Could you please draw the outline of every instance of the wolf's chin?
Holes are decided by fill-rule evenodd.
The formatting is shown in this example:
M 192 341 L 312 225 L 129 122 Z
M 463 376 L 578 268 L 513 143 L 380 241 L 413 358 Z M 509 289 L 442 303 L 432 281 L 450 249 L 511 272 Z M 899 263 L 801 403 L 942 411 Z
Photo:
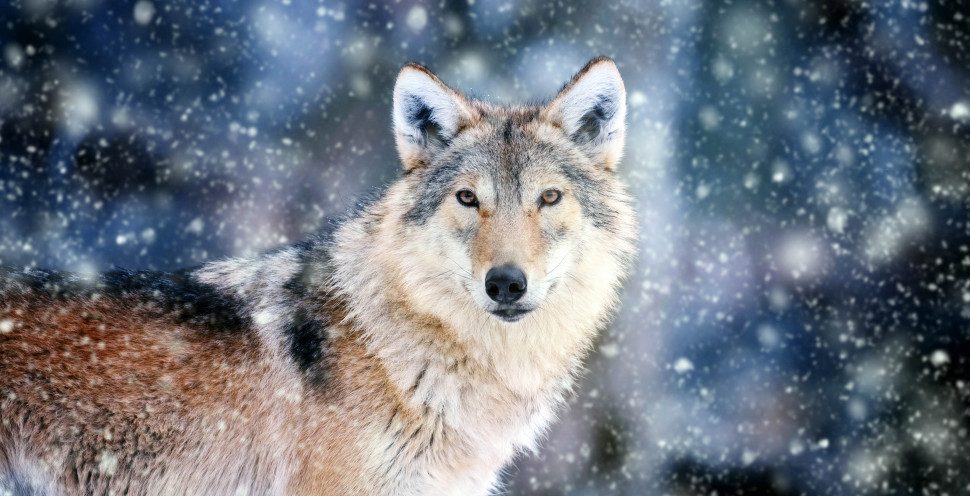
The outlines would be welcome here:
M 507 323 L 512 323 L 520 320 L 534 309 L 512 308 L 500 308 L 495 310 L 491 310 L 490 312 L 501 320 Z

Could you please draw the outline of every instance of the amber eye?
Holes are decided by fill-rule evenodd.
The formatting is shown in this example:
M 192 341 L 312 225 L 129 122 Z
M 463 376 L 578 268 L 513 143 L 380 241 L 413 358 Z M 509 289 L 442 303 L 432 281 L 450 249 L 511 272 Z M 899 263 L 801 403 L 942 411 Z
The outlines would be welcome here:
M 550 206 L 554 205 L 560 201 L 562 194 L 559 190 L 553 189 L 548 189 L 542 192 L 541 199 L 541 204 L 544 206 Z
M 462 189 L 457 192 L 456 197 L 459 203 L 467 207 L 478 207 L 478 201 L 475 193 L 470 190 L 466 189 Z

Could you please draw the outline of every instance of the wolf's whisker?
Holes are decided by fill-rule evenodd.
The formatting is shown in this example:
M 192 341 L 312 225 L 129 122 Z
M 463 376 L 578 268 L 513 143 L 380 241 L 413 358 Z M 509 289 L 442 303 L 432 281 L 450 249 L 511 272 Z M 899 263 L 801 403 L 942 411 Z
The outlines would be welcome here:
M 446 268 L 446 273 L 449 273 L 467 280 L 475 282 L 473 281 L 475 280 L 471 278 L 462 274 Z
M 563 256 L 559 262 L 551 270 L 547 270 L 545 275 L 544 277 L 548 276 L 551 273 L 555 272 L 555 271 L 565 260 L 568 256 L 570 256 L 575 249 L 575 247 L 573 247 L 568 250 Z
M 454 271 L 445 267 L 444 268 L 445 270 L 430 277 L 433 279 L 439 278 L 449 274 L 469 280 L 475 282 L 470 278 Z
M 446 254 L 443 254 L 447 260 L 453 263 L 460 270 L 470 277 L 473 278 L 473 274 L 452 259 Z

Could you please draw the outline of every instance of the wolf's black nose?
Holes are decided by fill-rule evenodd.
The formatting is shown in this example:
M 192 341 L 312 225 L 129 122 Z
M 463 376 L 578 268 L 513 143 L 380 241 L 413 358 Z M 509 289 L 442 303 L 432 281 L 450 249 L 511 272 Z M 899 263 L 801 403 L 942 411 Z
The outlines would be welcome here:
M 491 268 L 486 275 L 485 283 L 486 292 L 492 300 L 504 304 L 509 304 L 518 300 L 525 294 L 527 287 L 526 275 L 519 268 L 509 265 Z

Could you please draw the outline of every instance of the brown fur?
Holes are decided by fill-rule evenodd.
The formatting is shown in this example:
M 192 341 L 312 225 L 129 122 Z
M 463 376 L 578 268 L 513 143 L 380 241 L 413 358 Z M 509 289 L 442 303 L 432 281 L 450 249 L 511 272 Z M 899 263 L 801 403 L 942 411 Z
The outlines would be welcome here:
M 238 336 L 206 337 L 200 332 L 139 309 L 135 302 L 96 300 L 70 301 L 55 305 L 45 297 L 30 293 L 6 299 L 0 318 L 17 322 L 13 330 L 0 336 L 0 387 L 6 396 L 0 402 L 5 438 L 0 438 L 0 446 L 45 447 L 37 456 L 40 462 L 55 467 L 63 463 L 65 473 L 60 474 L 66 492 L 92 494 L 111 490 L 123 493 L 141 472 L 150 470 L 156 458 L 181 456 L 172 450 L 208 440 L 221 443 L 256 443 L 255 429 L 218 431 L 220 419 L 230 425 L 257 423 L 264 418 L 267 405 L 252 399 L 261 393 L 256 387 L 272 366 L 260 350 Z M 119 466 L 129 467 L 126 477 L 101 477 L 98 472 L 110 475 Z M 227 376 L 226 368 L 233 368 L 233 376 Z

